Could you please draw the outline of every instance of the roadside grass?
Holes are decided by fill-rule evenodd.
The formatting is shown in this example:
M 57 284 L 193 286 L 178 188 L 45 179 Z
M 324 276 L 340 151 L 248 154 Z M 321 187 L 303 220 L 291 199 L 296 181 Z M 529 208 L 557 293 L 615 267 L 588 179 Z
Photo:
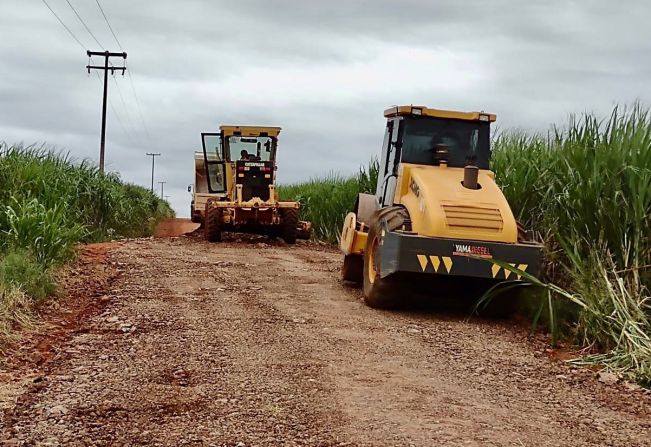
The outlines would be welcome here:
M 520 133 L 506 133 L 496 139 L 493 168 L 515 214 L 525 226 L 544 234 L 550 262 L 547 277 L 570 292 L 554 295 L 565 299 L 571 294 L 577 300 L 553 300 L 555 306 L 565 307 L 569 301 L 576 310 L 576 318 L 569 322 L 579 342 L 597 354 L 588 355 L 581 361 L 602 363 L 615 372 L 647 383 L 651 383 L 651 269 L 651 117 L 648 110 L 636 104 L 628 108 L 616 107 L 608 118 L 600 119 L 590 114 L 571 118 L 565 128 L 554 128 L 546 135 L 527 135 Z
M 145 188 L 125 183 L 115 174 L 101 175 L 96 167 L 87 161 L 77 162 L 65 154 L 42 147 L 9 146 L 0 142 L 0 346 L 11 339 L 13 325 L 28 326 L 33 324 L 31 313 L 34 303 L 54 294 L 57 287 L 52 278 L 52 271 L 75 258 L 77 244 L 85 242 L 96 242 L 115 238 L 149 236 L 159 220 L 174 215 L 169 205 Z
M 150 235 L 159 219 L 172 213 L 167 203 L 145 188 L 123 182 L 116 173 L 100 174 L 96 166 L 85 160 L 77 162 L 64 153 L 49 150 L 45 147 L 31 147 L 9 146 L 0 142 L 0 205 L 9 207 L 13 203 L 34 199 L 47 210 L 60 207 L 66 222 L 80 224 L 84 229 L 84 234 L 81 240 L 85 242 L 101 241 L 115 237 L 137 237 Z
M 6 346 L 10 343 L 16 341 L 17 337 L 15 331 L 16 327 L 32 329 L 37 327 L 37 323 L 32 310 L 33 305 L 32 300 L 19 288 L 12 287 L 6 288 L 2 287 L 0 290 L 0 355 L 4 354 Z
M 314 238 L 332 243 L 337 242 L 346 214 L 352 210 L 359 193 L 374 193 L 376 187 L 379 164 L 378 159 L 372 159 L 366 167 L 361 167 L 356 175 L 346 177 L 336 173 L 331 173 L 322 178 L 313 179 L 306 182 L 279 186 L 279 195 L 284 200 L 294 200 L 301 203 L 301 218 L 312 223 Z
M 553 127 L 545 134 L 530 134 L 519 131 L 507 131 L 496 137 L 493 144 L 492 169 L 518 220 L 542 236 L 546 247 L 545 297 L 531 314 L 536 323 L 544 315 L 555 339 L 559 331 L 572 334 L 585 349 L 586 356 L 576 362 L 601 364 L 614 372 L 649 385 L 651 381 L 651 117 L 648 110 L 637 104 L 627 108 L 615 107 L 610 116 L 602 119 L 592 114 L 571 117 L 565 126 Z M 357 193 L 375 191 L 375 181 L 371 179 L 362 187 L 357 177 L 330 176 L 280 188 L 284 198 L 300 200 L 303 206 L 303 217 L 316 223 L 314 237 L 336 243 L 344 215 L 351 210 Z M 377 175 L 377 161 L 373 170 L 365 169 L 361 171 Z
M 48 268 L 43 264 L 38 262 L 29 250 L 20 250 L 13 250 L 6 254 L 0 262 L 0 285 L 8 289 L 19 289 L 32 299 L 39 301 L 44 299 L 54 294 L 56 290 L 56 286 L 51 276 Z

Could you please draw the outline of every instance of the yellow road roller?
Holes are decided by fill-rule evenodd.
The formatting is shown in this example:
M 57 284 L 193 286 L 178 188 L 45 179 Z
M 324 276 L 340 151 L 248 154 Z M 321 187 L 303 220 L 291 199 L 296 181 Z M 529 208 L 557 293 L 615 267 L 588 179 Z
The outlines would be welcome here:
M 434 295 L 438 284 L 452 284 L 461 295 L 469 284 L 475 280 L 488 287 L 499 282 L 523 280 L 517 270 L 537 276 L 541 267 L 542 246 L 534 241 L 532 235 L 519 226 L 504 195 L 496 183 L 494 174 L 490 169 L 490 126 L 497 119 L 494 114 L 482 112 L 459 112 L 407 105 L 391 107 L 384 112 L 387 121 L 375 194 L 359 194 L 353 210 L 345 218 L 340 239 L 340 248 L 344 255 L 342 274 L 344 280 L 362 283 L 365 302 L 372 307 L 389 308 L 400 304 L 410 283 L 426 279 L 428 288 Z M 514 267 L 514 272 L 488 260 L 492 259 Z

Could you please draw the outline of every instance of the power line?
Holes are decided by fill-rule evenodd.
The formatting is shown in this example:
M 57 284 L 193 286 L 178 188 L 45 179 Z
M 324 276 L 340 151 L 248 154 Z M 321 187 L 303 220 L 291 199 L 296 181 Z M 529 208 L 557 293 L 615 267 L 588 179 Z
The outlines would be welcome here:
M 129 140 L 135 143 L 134 135 L 139 132 L 134 132 L 135 127 L 124 98 L 118 83 L 114 76 L 114 81 L 118 90 L 121 102 L 124 108 L 126 120 L 131 130 L 127 132 L 127 128 L 118 113 L 113 101 L 109 100 L 110 106 L 117 120 L 120 127 Z M 92 31 L 78 11 L 71 2 L 70 0 L 66 0 L 66 2 L 79 21 L 91 37 L 100 47 L 105 48 Z M 145 133 L 149 138 L 149 133 L 145 123 L 141 108 L 139 99 L 135 89 L 133 79 L 130 72 L 128 72 L 130 85 L 134 95 L 138 112 Z M 42 0 L 43 2 L 75 41 L 85 50 L 85 46 L 81 41 L 54 11 L 47 2 L 46 0 Z M 98 0 L 96 0 L 99 9 L 109 29 L 120 49 L 122 49 L 121 44 L 109 21 L 107 16 Z M 91 55 L 90 59 L 93 64 L 94 62 Z M 109 62 L 112 68 L 113 64 Z
M 86 47 L 80 40 L 63 21 L 55 12 L 47 2 L 46 0 L 41 0 L 58 21 L 65 29 L 78 45 L 86 52 Z M 90 60 L 94 62 L 91 56 Z M 73 7 L 73 11 L 77 12 Z M 91 32 L 92 37 L 94 37 Z M 72 9 L 72 5 L 71 6 Z
M 119 116 L 113 102 L 109 100 L 110 106 L 120 126 L 125 134 L 133 143 L 137 139 L 132 136 L 137 134 L 129 112 L 129 108 L 127 106 L 120 88 L 115 76 L 112 77 L 119 94 L 121 102 L 124 108 L 127 122 L 129 125 L 130 130 L 127 132 L 126 128 Z M 100 47 L 104 47 L 91 30 L 69 0 L 66 1 L 86 30 Z M 114 66 L 109 60 L 109 64 L 112 68 Z
M 131 114 L 129 113 L 129 109 L 126 104 L 125 100 L 118 82 L 115 76 L 113 75 L 112 77 L 118 93 L 120 100 L 125 111 L 126 118 L 130 128 L 130 131 L 134 131 L 135 133 L 135 126 L 131 118 Z
M 42 1 L 48 9 L 69 34 L 78 45 L 86 52 L 86 47 L 80 40 L 55 12 L 47 2 L 46 0 L 42 0 Z M 128 135 L 121 122 L 119 117 L 111 101 L 111 107 L 115 114 L 118 121 L 123 129 L 124 133 Z M 68 3 L 83 24 L 83 21 L 76 11 L 68 0 Z M 97 72 L 100 83 L 102 81 Z M 94 37 L 94 35 L 88 30 L 90 34 Z M 92 56 L 89 59 L 93 62 Z
M 70 0 L 66 0 L 67 3 L 86 30 L 94 40 L 99 46 L 101 48 L 105 48 L 99 41 L 88 26 L 87 25 L 78 12 L 71 3 Z
M 106 22 L 110 31 L 119 47 L 121 51 L 123 51 L 122 46 L 117 37 L 99 1 L 100 0 L 95 0 L 100 10 L 100 11 Z
M 82 24 L 89 34 L 93 39 L 101 48 L 105 48 L 99 41 L 97 38 L 74 7 L 69 0 L 65 0 L 74 13 L 80 22 Z M 95 62 L 94 61 L 90 55 L 90 60 L 93 64 Z M 109 64 L 112 66 L 112 63 Z
M 79 45 L 84 51 L 86 51 L 86 47 L 84 45 L 70 29 L 54 11 L 47 2 L 46 0 L 42 0 L 42 1 L 59 22 L 66 30 L 69 34 Z
M 124 64 L 128 67 L 127 73 L 130 83 L 130 85 L 136 101 L 136 104 L 139 115 L 141 121 L 147 137 L 149 142 L 151 139 L 141 108 L 140 102 L 131 73 L 131 71 L 128 64 Z
M 132 91 L 134 96 L 139 117 L 148 140 L 149 142 L 151 138 L 145 121 L 137 91 L 135 87 L 135 83 L 131 74 L 131 70 L 129 68 L 127 71 L 127 75 L 129 79 L 130 85 Z M 111 25 L 109 20 L 102 7 L 99 0 L 95 0 L 100 11 L 106 22 L 106 23 L 118 46 L 123 52 L 122 46 L 118 38 Z
M 137 145 L 133 143 L 134 139 L 131 134 L 128 132 L 114 106 L 113 102 L 109 99 L 109 104 L 118 123 L 123 132 L 128 139 L 132 141 L 132 143 L 135 147 Z
M 86 52 L 86 46 L 81 41 L 50 6 L 46 0 L 42 0 L 43 3 L 76 43 Z M 120 127 L 127 138 L 133 143 L 134 139 L 126 129 L 113 103 L 109 97 L 109 103 L 111 108 Z M 103 47 L 96 37 L 92 32 L 78 12 L 73 6 L 69 0 L 66 1 L 84 27 L 99 46 Z M 103 82 L 98 72 L 96 72 L 99 82 Z M 91 55 L 89 58 L 91 63 L 95 63 Z
M 116 109 L 113 103 L 111 101 L 111 107 L 118 120 L 120 125 L 125 133 L 131 140 L 136 140 L 132 136 L 137 135 L 133 121 L 121 90 L 115 76 L 113 76 L 113 80 L 117 89 L 122 105 L 124 109 L 127 123 L 130 130 L 127 132 L 117 113 Z M 69 0 L 66 1 L 86 30 L 100 47 L 104 47 L 99 41 Z M 105 14 L 100 4 L 98 3 L 101 12 L 116 40 L 116 41 L 122 50 L 121 46 L 115 35 L 106 15 Z M 129 72 L 129 77 L 131 81 L 131 75 Z M 144 132 L 148 133 L 146 127 Z M 110 66 L 114 65 L 110 62 L 109 62 Z M 137 102 L 137 96 L 136 98 L 136 104 Z
M 116 119 L 122 131 L 129 141 L 132 146 L 138 146 L 130 132 L 128 132 L 121 118 L 117 111 L 111 97 L 108 97 L 108 101 L 114 116 Z M 100 84 L 103 82 L 103 81 L 98 71 L 94 71 Z

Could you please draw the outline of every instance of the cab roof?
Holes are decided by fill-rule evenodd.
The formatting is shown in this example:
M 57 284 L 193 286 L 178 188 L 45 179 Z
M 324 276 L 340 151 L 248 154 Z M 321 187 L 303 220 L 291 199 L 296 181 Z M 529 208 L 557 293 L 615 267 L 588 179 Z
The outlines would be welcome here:
M 224 125 L 219 127 L 222 135 L 226 137 L 235 135 L 242 136 L 246 136 L 253 137 L 262 136 L 277 137 L 281 131 L 280 127 L 247 126 L 246 126 Z
M 400 106 L 394 106 L 384 111 L 384 116 L 388 118 L 399 116 L 423 116 L 471 121 L 495 122 L 497 115 L 484 112 L 460 112 L 429 108 L 425 106 L 405 105 Z

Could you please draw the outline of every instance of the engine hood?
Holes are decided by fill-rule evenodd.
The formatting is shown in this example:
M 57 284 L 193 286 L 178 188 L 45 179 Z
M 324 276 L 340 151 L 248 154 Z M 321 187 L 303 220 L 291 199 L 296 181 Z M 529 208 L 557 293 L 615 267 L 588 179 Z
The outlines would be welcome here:
M 471 240 L 517 243 L 518 232 L 516 222 L 507 200 L 495 182 L 493 172 L 480 169 L 478 179 L 480 189 L 474 190 L 466 188 L 462 185 L 464 168 L 452 168 L 444 166 L 428 166 L 403 164 L 400 169 L 394 202 L 404 205 L 407 209 L 411 218 L 413 231 L 424 236 Z

